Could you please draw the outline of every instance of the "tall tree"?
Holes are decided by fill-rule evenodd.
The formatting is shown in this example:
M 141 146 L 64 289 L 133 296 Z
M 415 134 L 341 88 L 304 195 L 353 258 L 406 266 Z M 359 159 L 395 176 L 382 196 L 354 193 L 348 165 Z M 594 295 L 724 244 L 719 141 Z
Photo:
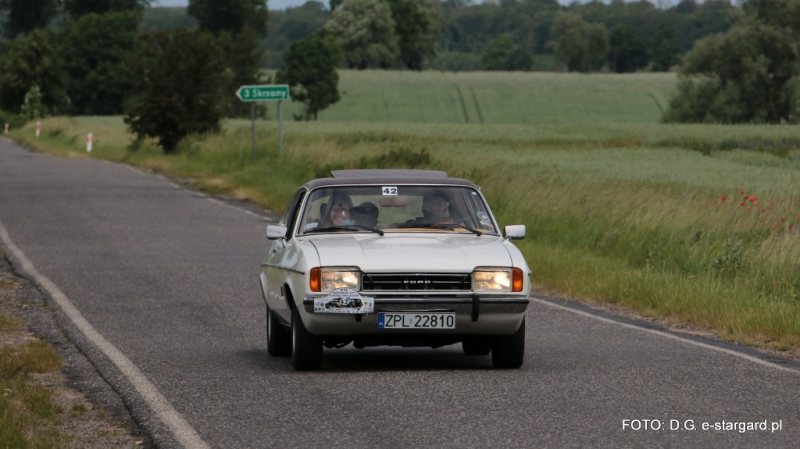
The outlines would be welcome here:
M 232 95 L 242 85 L 260 84 L 261 80 L 261 73 L 260 69 L 263 52 L 255 32 L 246 26 L 242 31 L 235 33 L 224 31 L 219 33 L 217 40 L 223 56 L 223 61 L 226 67 L 224 81 L 223 92 L 229 95 L 223 95 L 222 104 L 222 110 L 226 117 L 242 117 L 250 115 L 250 105 L 240 101 L 236 96 Z
M 652 71 L 664 72 L 669 71 L 673 66 L 677 65 L 680 61 L 683 50 L 680 44 L 674 29 L 669 27 L 660 30 L 653 39 L 650 51 L 652 67 Z
M 135 49 L 139 16 L 136 11 L 99 14 L 92 13 L 75 20 L 69 20 L 61 36 L 59 50 L 63 67 L 67 74 L 66 90 L 74 113 L 82 115 L 105 115 L 122 114 L 124 105 L 124 101 L 132 88 L 132 79 L 128 65 Z
M 103 14 L 110 12 L 131 11 L 140 11 L 151 4 L 151 0 L 63 0 L 64 9 L 71 17 L 75 18 L 92 13 Z
M 34 86 L 38 86 L 44 106 L 52 112 L 63 105 L 65 101 L 63 85 L 63 73 L 57 63 L 52 45 L 50 43 L 47 32 L 37 29 L 29 33 L 23 38 L 8 44 L 3 57 L 0 61 L 0 107 L 4 110 L 12 112 L 18 112 L 25 99 L 26 95 Z
M 702 39 L 684 59 L 680 67 L 678 88 L 665 117 L 666 121 L 732 123 L 755 122 L 759 123 L 800 122 L 800 27 L 800 3 L 795 0 L 751 0 L 745 3 L 746 16 L 725 34 L 715 35 Z
M 609 38 L 609 50 L 608 54 L 609 64 L 611 71 L 618 73 L 634 72 L 647 66 L 649 62 L 648 44 L 645 38 L 637 33 L 635 29 L 628 25 L 617 25 L 611 30 Z
M 197 19 L 201 29 L 215 33 L 226 31 L 238 33 L 247 27 L 253 30 L 260 36 L 266 35 L 268 14 L 267 4 L 266 0 L 189 0 L 188 13 Z
M 319 112 L 339 100 L 337 65 L 342 58 L 342 52 L 334 38 L 323 30 L 319 30 L 311 36 L 301 40 L 295 41 L 283 55 L 284 66 L 276 75 L 276 81 L 290 85 L 292 101 L 297 101 L 305 104 L 303 116 L 294 118 L 312 119 L 316 120 Z
M 395 61 L 399 51 L 395 31 L 395 23 L 392 17 L 390 8 L 386 0 L 344 0 L 339 8 L 333 11 L 330 19 L 326 24 L 324 29 L 334 36 L 343 50 L 349 67 L 361 70 L 371 67 L 389 68 Z
M 528 51 L 516 44 L 510 34 L 502 34 L 486 44 L 482 54 L 482 61 L 485 70 L 494 71 L 528 71 L 532 68 L 533 61 L 532 57 Z
M 59 0 L 0 0 L 0 11 L 4 11 L 7 15 L 6 20 L 3 25 L 4 31 L 7 37 L 13 38 L 20 34 L 25 34 L 37 28 L 45 28 L 58 11 Z
M 558 15 L 551 31 L 552 43 L 555 59 L 566 66 L 569 71 L 588 72 L 600 70 L 605 63 L 608 50 L 608 34 L 604 25 L 600 24 L 592 24 L 586 21 L 579 16 L 567 13 Z
M 138 140 L 148 137 L 155 138 L 166 153 L 173 153 L 181 139 L 190 134 L 218 131 L 221 115 L 219 106 L 224 65 L 222 56 L 216 41 L 211 35 L 194 30 L 181 29 L 174 33 L 158 32 L 147 34 L 142 37 L 132 68 L 135 88 L 139 95 L 129 104 L 125 121 Z
M 392 18 L 395 22 L 395 33 L 398 38 L 399 59 L 410 69 L 420 71 L 426 62 L 434 58 L 436 54 L 436 41 L 443 22 L 438 4 L 435 4 L 429 0 L 388 0 L 390 5 Z
M 266 0 L 189 0 L 188 13 L 198 19 L 200 29 L 217 35 L 221 47 L 227 74 L 225 79 L 224 92 L 235 92 L 239 86 L 258 83 L 260 79 L 260 65 L 264 53 L 257 39 L 266 34 L 268 14 Z M 250 108 L 231 95 L 223 97 L 223 110 L 227 116 L 246 116 Z

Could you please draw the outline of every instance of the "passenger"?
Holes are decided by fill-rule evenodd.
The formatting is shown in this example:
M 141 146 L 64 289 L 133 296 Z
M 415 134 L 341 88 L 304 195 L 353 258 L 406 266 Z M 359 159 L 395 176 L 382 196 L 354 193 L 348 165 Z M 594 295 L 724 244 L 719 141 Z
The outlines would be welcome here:
M 365 202 L 351 210 L 351 217 L 355 222 L 356 225 L 368 228 L 374 228 L 377 226 L 379 211 L 377 206 L 371 202 Z
M 350 212 L 353 207 L 351 198 L 345 193 L 336 192 L 332 195 L 327 204 L 325 216 L 322 220 L 319 227 L 322 228 L 340 226 L 345 226 L 353 223 L 350 217 Z

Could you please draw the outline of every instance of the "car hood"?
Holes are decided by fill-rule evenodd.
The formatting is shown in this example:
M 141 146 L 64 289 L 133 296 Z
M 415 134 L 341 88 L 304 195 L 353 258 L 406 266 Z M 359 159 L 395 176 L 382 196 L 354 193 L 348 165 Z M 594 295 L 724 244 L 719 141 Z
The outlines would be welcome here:
M 446 234 L 408 235 L 392 235 L 388 233 L 381 237 L 376 234 L 358 234 L 317 236 L 308 239 L 317 250 L 320 260 L 320 266 L 356 266 L 365 272 L 470 272 L 477 266 L 512 266 L 511 255 L 504 246 L 502 237 Z

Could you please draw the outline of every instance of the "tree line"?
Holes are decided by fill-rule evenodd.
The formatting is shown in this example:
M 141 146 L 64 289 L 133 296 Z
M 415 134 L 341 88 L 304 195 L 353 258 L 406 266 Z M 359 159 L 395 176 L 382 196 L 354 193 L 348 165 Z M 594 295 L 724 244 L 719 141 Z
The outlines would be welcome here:
M 339 100 L 337 67 L 422 70 L 434 66 L 438 57 L 460 52 L 480 55 L 482 70 L 530 70 L 535 58 L 548 57 L 556 67 L 578 72 L 657 70 L 678 66 L 679 82 L 677 92 L 664 116 L 665 121 L 730 123 L 751 122 L 796 122 L 800 81 L 800 2 L 793 0 L 745 0 L 741 9 L 724 0 L 684 0 L 670 8 L 657 8 L 645 1 L 560 5 L 554 0 L 503 0 L 498 4 L 473 5 L 456 0 L 332 0 L 327 8 L 316 1 L 282 12 L 268 12 L 266 0 L 190 0 L 185 17 L 170 11 L 169 22 L 156 27 L 150 0 L 0 0 L 0 18 L 5 39 L 0 42 L 0 109 L 27 120 L 48 114 L 105 115 L 121 114 L 138 140 L 154 137 L 167 153 L 173 151 L 185 135 L 217 131 L 221 117 L 245 116 L 250 109 L 232 95 L 240 85 L 274 82 L 290 84 L 292 98 L 306 106 L 298 119 L 316 119 L 318 112 Z M 261 77 L 269 26 L 274 27 L 273 36 L 284 36 L 280 67 L 273 80 Z
M 574 55 L 556 57 L 559 48 L 574 47 L 575 41 L 563 46 L 563 36 L 577 28 L 579 33 L 585 34 L 586 23 L 604 31 L 591 33 L 583 44 L 584 51 L 590 50 L 598 58 L 590 64 L 577 64 L 592 71 L 605 70 L 620 72 L 642 70 L 665 71 L 673 67 L 698 39 L 708 35 L 728 31 L 740 10 L 728 0 L 683 0 L 670 3 L 670 7 L 656 7 L 652 1 L 623 1 L 559 4 L 557 0 L 502 0 L 498 2 L 473 3 L 468 0 L 445 0 L 417 4 L 426 14 L 430 34 L 416 34 L 432 40 L 435 54 L 425 56 L 424 67 L 442 70 L 577 70 L 568 65 L 566 59 L 575 59 Z M 270 12 L 270 36 L 263 42 L 268 54 L 267 66 L 278 68 L 282 62 L 279 56 L 294 41 L 308 36 L 327 23 L 331 12 L 344 7 L 352 11 L 352 16 L 357 17 L 364 4 L 346 5 L 341 1 L 334 7 L 311 0 L 300 7 Z M 408 36 L 400 28 L 413 28 L 414 22 L 397 13 L 399 8 L 392 6 L 392 20 L 396 23 L 395 32 L 374 43 L 384 43 L 384 53 L 393 53 L 395 46 L 392 36 Z M 372 23 L 385 29 L 386 15 L 379 12 Z M 400 60 L 393 60 L 391 65 L 396 68 L 407 66 Z M 377 67 L 388 64 L 385 59 L 370 66 Z M 584 22 L 578 24 L 576 17 Z
M 125 115 L 125 121 L 139 140 L 153 137 L 166 152 L 174 151 L 181 139 L 190 134 L 218 131 L 221 117 L 245 115 L 250 110 L 232 95 L 239 86 L 260 82 L 262 53 L 259 39 L 266 35 L 268 12 L 265 0 L 190 0 L 187 11 L 197 23 L 197 27 L 168 31 L 140 32 L 139 27 L 144 11 L 151 5 L 149 0 L 0 0 L 5 40 L 0 41 L 0 107 L 6 116 L 30 120 L 47 115 L 63 114 L 82 115 Z M 64 22 L 59 27 L 48 27 L 57 16 Z

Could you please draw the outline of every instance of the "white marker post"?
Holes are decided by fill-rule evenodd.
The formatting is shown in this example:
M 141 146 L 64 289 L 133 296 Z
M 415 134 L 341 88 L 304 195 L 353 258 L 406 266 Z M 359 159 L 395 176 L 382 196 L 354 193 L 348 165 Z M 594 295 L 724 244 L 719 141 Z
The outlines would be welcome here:
M 93 140 L 93 134 L 91 133 L 90 132 L 87 136 L 87 140 L 86 149 L 87 153 L 91 153 L 92 152 Z
M 5 129 L 4 133 L 7 134 L 8 134 L 9 130 L 9 125 L 7 122 L 5 125 Z
M 35 135 L 38 139 L 39 138 L 41 130 L 41 121 L 37 121 Z

